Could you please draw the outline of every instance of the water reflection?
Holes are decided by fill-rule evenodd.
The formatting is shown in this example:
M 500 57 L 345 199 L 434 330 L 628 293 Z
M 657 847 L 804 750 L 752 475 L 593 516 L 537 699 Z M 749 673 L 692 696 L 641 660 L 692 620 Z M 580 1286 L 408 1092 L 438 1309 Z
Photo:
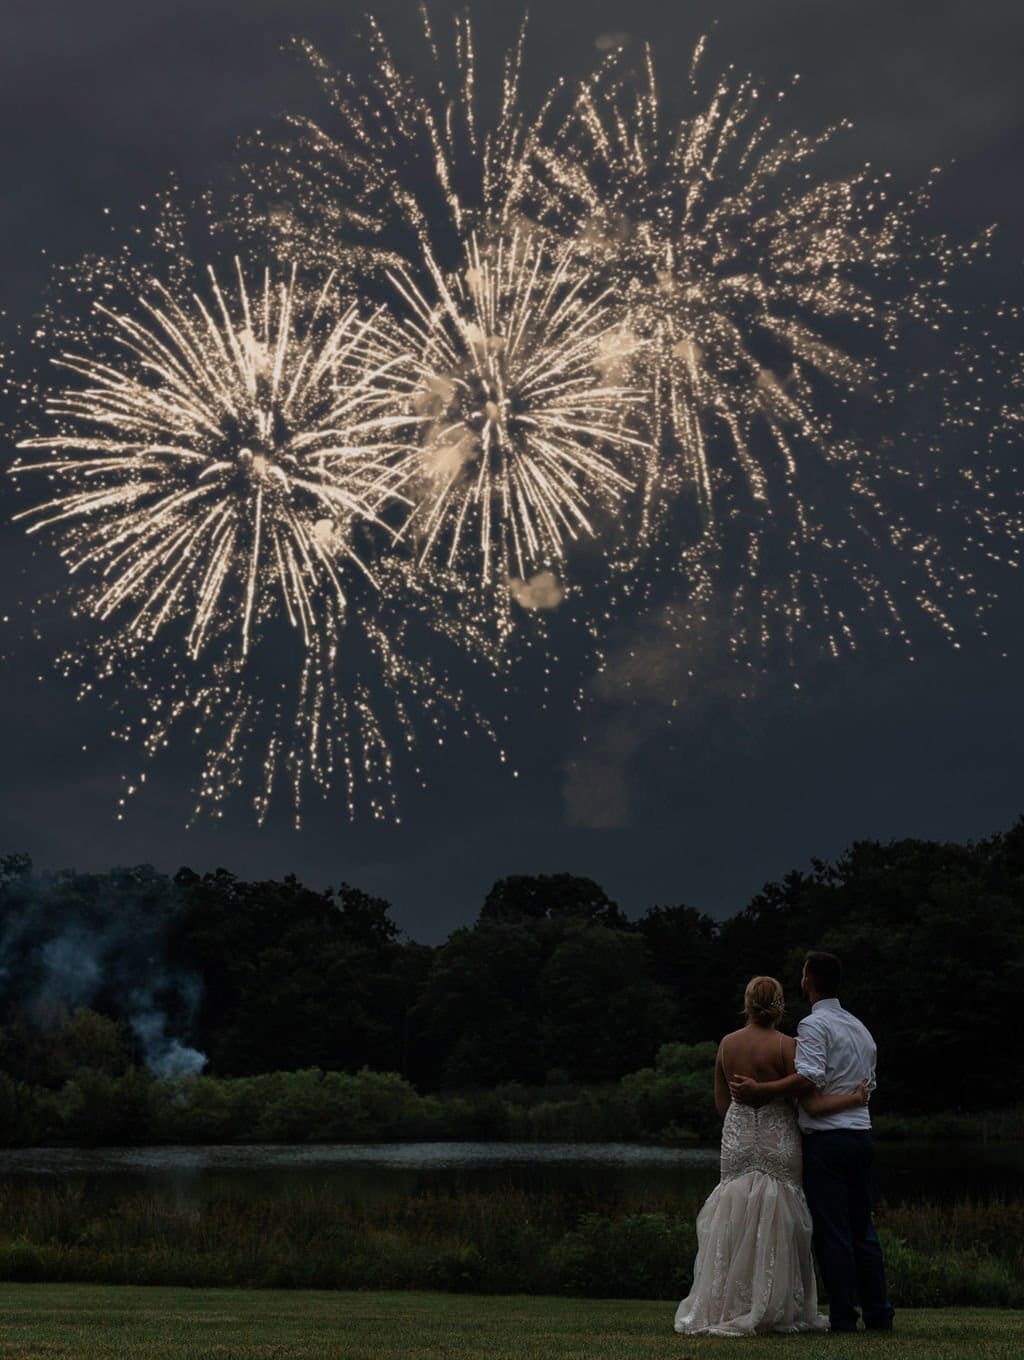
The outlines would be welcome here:
M 111 1202 L 123 1193 L 150 1193 L 185 1205 L 226 1193 L 240 1197 L 330 1195 L 359 1203 L 426 1194 L 486 1193 L 511 1189 L 527 1194 L 558 1196 L 595 1206 L 687 1203 L 708 1193 L 718 1178 L 718 1150 L 712 1147 L 663 1148 L 623 1144 L 436 1142 L 424 1143 L 87 1148 L 0 1149 L 0 1181 L 27 1179 L 51 1183 L 55 1177 L 72 1186 L 85 1183 Z M 1024 1144 L 881 1144 L 878 1148 L 876 1182 L 880 1196 L 893 1202 L 925 1199 L 942 1201 L 1018 1193 L 1024 1162 Z
M 144 1147 L 0 1149 L 0 1176 L 19 1173 L 53 1174 L 185 1171 L 190 1170 L 264 1170 L 283 1168 L 378 1166 L 417 1170 L 480 1169 L 503 1166 L 542 1166 L 561 1165 L 626 1167 L 631 1166 L 718 1166 L 718 1149 L 709 1147 L 677 1149 L 613 1143 L 422 1142 L 408 1143 L 292 1145 L 266 1144 Z

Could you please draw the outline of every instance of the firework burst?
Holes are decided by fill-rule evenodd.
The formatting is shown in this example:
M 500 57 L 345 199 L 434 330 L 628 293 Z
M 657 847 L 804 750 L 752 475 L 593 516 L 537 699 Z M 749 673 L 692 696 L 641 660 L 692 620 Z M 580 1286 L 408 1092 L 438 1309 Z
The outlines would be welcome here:
M 179 296 L 155 281 L 134 312 L 96 305 L 95 354 L 64 353 L 55 363 L 79 381 L 47 399 L 52 431 L 22 441 L 21 449 L 46 451 L 46 458 L 14 466 L 19 477 L 44 475 L 59 491 L 16 517 L 60 537 L 60 552 L 72 574 L 95 579 L 87 598 L 93 614 L 105 621 L 117 618 L 125 633 L 151 642 L 168 622 L 187 615 L 186 650 L 195 659 L 213 639 L 233 640 L 244 657 L 260 624 L 280 608 L 308 640 L 317 627 L 313 602 L 324 584 L 344 612 L 346 571 L 369 571 L 353 544 L 354 523 L 380 524 L 381 507 L 396 496 L 399 476 L 381 435 L 385 420 L 387 359 L 374 345 L 375 321 L 337 299 L 331 279 L 311 297 L 300 292 L 294 269 L 277 284 L 265 270 L 260 285 L 251 290 L 237 259 L 233 297 L 210 270 L 208 295 Z
M 628 463 L 645 444 L 627 429 L 626 417 L 642 396 L 612 376 L 625 362 L 621 328 L 607 293 L 594 290 L 591 277 L 574 263 L 574 250 L 564 247 L 553 259 L 542 242 L 526 232 L 484 243 L 471 235 L 462 269 L 447 278 L 429 256 L 433 297 L 429 301 L 408 269 L 394 274 L 393 281 L 407 310 L 397 329 L 402 347 L 411 358 L 412 406 L 422 423 L 416 508 L 408 522 L 423 561 L 437 555 L 449 566 L 462 563 L 484 582 L 516 580 L 563 563 L 569 542 L 594 533 L 593 508 L 610 509 L 631 489 Z
M 900 223 L 890 216 L 872 233 L 857 205 L 859 183 L 851 180 L 798 182 L 800 167 L 828 139 L 776 134 L 754 81 L 720 81 L 709 100 L 702 96 L 698 78 L 702 43 L 691 63 L 690 88 L 699 111 L 673 125 L 663 117 L 651 53 L 646 53 L 646 81 L 636 90 L 615 77 L 612 64 L 580 89 L 573 128 L 572 188 L 578 195 L 581 247 L 613 275 L 631 327 L 643 340 L 651 395 L 649 414 L 658 444 L 671 443 L 678 463 L 664 474 L 690 486 L 708 517 L 714 516 L 716 499 L 734 488 L 734 478 L 716 462 L 708 444 L 725 434 L 736 473 L 752 500 L 767 501 L 773 475 L 752 447 L 760 425 L 781 468 L 791 480 L 796 471 L 790 440 L 811 438 L 823 452 L 830 441 L 812 380 L 822 378 L 847 392 L 864 389 L 874 376 L 870 363 L 855 359 L 834 339 L 836 323 L 881 323 L 885 309 L 852 277 L 855 267 L 883 262 L 892 256 Z
M 649 548 L 696 584 L 714 577 L 719 598 L 731 594 L 736 652 L 764 651 L 778 627 L 790 645 L 800 633 L 823 636 L 833 654 L 853 645 L 856 615 L 907 637 L 901 606 L 885 583 L 888 550 L 924 552 L 917 564 L 934 558 L 929 546 L 917 544 L 905 514 L 906 479 L 869 448 L 872 409 L 895 420 L 892 362 L 903 335 L 913 326 L 932 327 L 948 312 L 941 295 L 949 274 L 964 256 L 942 240 L 914 242 L 912 220 L 925 194 L 896 203 L 884 177 L 819 178 L 807 166 L 836 129 L 815 137 L 779 132 L 758 84 L 726 75 L 704 94 L 700 78 L 702 42 L 689 70 L 692 113 L 673 121 L 665 116 L 648 48 L 641 77 L 621 77 L 614 57 L 581 87 L 559 154 L 546 163 L 560 175 L 555 202 L 574 200 L 577 242 L 582 255 L 612 281 L 640 361 L 651 449 L 635 531 L 637 549 Z M 920 598 L 937 618 L 944 612 L 925 582 Z M 918 466 L 913 478 L 924 491 L 929 469 Z M 623 568 L 635 573 L 639 556 L 626 553 Z
M 299 816 L 304 788 L 344 789 L 350 816 L 364 803 L 375 816 L 395 815 L 392 772 L 398 755 L 410 759 L 417 731 L 477 727 L 494 735 L 447 672 L 469 660 L 497 666 L 498 649 L 477 622 L 483 612 L 470 587 L 453 573 L 420 571 L 394 547 L 410 506 L 401 489 L 413 470 L 402 429 L 414 440 L 419 417 L 401 412 L 409 391 L 408 362 L 379 316 L 345 300 L 332 279 L 310 290 L 291 267 L 278 281 L 267 268 L 253 287 L 237 259 L 231 288 L 210 271 L 205 291 L 147 281 L 129 305 L 98 304 L 54 362 L 74 380 L 46 398 L 41 419 L 49 427 L 20 443 L 26 457 L 11 470 L 28 491 L 44 478 L 49 491 L 17 517 L 54 541 L 74 581 L 70 601 L 83 641 L 57 660 L 85 694 L 106 693 L 116 713 L 114 735 L 139 747 L 149 763 L 186 730 L 203 751 L 197 808 L 219 810 L 232 791 L 247 785 L 260 821 L 283 783 Z M 86 277 L 105 296 L 135 281 L 92 265 Z M 142 770 L 126 783 L 131 794 L 146 783 Z

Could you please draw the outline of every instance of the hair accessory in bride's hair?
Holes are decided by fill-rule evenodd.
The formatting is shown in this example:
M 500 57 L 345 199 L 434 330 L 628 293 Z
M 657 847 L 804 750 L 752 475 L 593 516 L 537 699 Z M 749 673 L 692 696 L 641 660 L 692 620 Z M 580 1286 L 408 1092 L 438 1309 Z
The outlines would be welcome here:
M 784 1012 L 785 1008 L 783 991 L 777 979 L 764 976 L 756 976 L 748 982 L 744 995 L 744 1013 L 756 1023 L 765 1024 L 774 1023 Z

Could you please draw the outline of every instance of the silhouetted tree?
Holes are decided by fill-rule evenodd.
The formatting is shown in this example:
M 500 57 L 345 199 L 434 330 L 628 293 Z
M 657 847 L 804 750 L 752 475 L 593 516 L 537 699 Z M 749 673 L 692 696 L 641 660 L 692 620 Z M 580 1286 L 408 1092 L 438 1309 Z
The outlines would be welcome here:
M 735 987 L 734 970 L 727 962 L 719 940 L 719 925 L 712 918 L 688 906 L 653 906 L 636 923 L 637 930 L 646 944 L 651 977 L 668 991 L 674 1003 L 672 1026 L 674 1039 L 687 1044 L 695 1044 L 731 1027 L 735 1019 L 735 1009 L 732 1003 Z
M 441 1056 L 438 1076 L 442 1085 L 452 1087 L 485 1086 L 512 1080 L 535 1082 L 543 1078 L 543 1066 L 536 989 L 546 950 L 540 934 L 526 922 L 488 921 L 469 929 L 457 930 L 438 952 L 413 1015 L 416 1030 Z
M 659 1046 L 672 1038 L 673 1006 L 669 992 L 650 977 L 649 962 L 643 939 L 634 933 L 611 930 L 604 926 L 575 922 L 569 925 L 543 967 L 538 986 L 543 1051 L 546 1068 L 562 1070 L 571 1081 L 605 1081 L 651 1063 Z
M 511 876 L 497 881 L 490 890 L 479 915 L 479 922 L 535 920 L 551 920 L 575 918 L 616 927 L 624 927 L 628 924 L 618 907 L 593 879 L 567 874 Z
M 846 965 L 841 998 L 870 1025 L 879 1044 L 879 1108 L 993 1107 L 1019 1099 L 1003 1069 L 1024 989 L 1024 822 L 1022 817 L 1007 832 L 967 845 L 916 840 L 855 842 L 842 856 L 767 884 L 740 913 L 719 923 L 689 906 L 656 906 L 630 923 L 594 880 L 567 874 L 506 877 L 492 886 L 476 922 L 436 949 L 403 938 L 385 900 L 344 883 L 336 890 L 311 890 L 294 878 L 247 883 L 224 869 L 200 875 L 184 867 L 171 879 L 147 865 L 95 873 L 38 874 L 24 854 L 0 858 L 0 1073 L 12 1127 L 37 1127 L 43 1109 L 78 1109 L 96 1137 L 143 1126 L 139 1009 L 162 1012 L 169 1032 L 205 1051 L 216 1076 L 303 1069 L 398 1071 L 426 1090 L 549 1080 L 609 1081 L 651 1063 L 660 1045 L 712 1042 L 737 1025 L 744 984 L 753 973 L 771 973 L 784 981 L 790 1028 L 806 1010 L 798 987 L 802 957 L 811 947 L 834 950 Z M 111 1124 L 103 1103 L 119 1083 L 132 1092 L 133 1114 Z M 672 1072 L 663 1066 L 653 1077 L 661 1104 L 670 1109 Z

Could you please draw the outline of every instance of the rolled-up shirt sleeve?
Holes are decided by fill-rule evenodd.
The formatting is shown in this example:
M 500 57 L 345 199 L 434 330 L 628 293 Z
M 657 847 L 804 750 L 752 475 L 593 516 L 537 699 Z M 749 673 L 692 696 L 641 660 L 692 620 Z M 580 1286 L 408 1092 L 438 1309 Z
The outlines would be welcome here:
M 818 1026 L 812 1023 L 809 1016 L 798 1024 L 795 1063 L 796 1071 L 813 1083 L 816 1088 L 823 1089 L 826 1082 L 826 1063 L 825 1034 Z

